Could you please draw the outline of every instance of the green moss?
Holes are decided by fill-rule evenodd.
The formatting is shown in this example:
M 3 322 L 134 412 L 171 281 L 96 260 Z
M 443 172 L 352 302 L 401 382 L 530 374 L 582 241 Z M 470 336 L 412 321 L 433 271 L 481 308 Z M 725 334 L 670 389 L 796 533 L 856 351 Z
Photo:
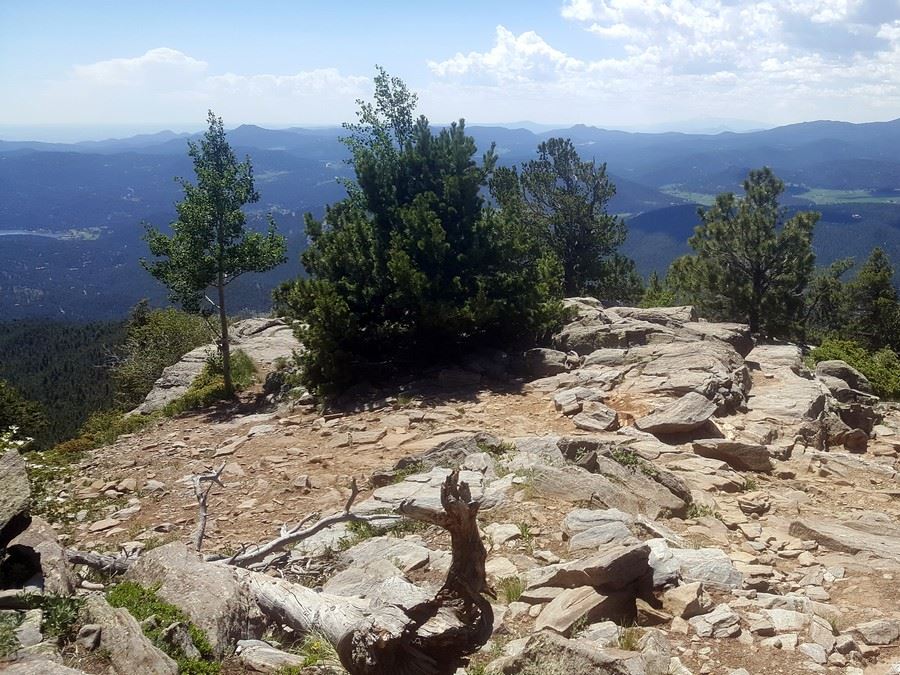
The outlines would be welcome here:
M 157 594 L 157 588 L 147 588 L 130 581 L 125 581 L 110 588 L 105 595 L 111 606 L 124 608 L 140 622 L 154 615 L 157 619 L 155 628 L 145 628 L 144 632 L 156 646 L 165 652 L 177 662 L 181 675 L 217 675 L 220 671 L 220 664 L 214 661 L 213 649 L 206 636 L 198 627 L 194 625 L 183 611 L 173 605 L 162 600 Z M 188 627 L 188 631 L 195 648 L 202 654 L 202 659 L 189 659 L 179 650 L 174 649 L 162 641 L 161 637 L 163 629 L 176 622 L 184 623 Z
M 621 465 L 629 468 L 633 471 L 638 471 L 651 478 L 658 475 L 658 470 L 640 457 L 632 450 L 617 447 L 612 449 L 609 454 L 609 457 Z

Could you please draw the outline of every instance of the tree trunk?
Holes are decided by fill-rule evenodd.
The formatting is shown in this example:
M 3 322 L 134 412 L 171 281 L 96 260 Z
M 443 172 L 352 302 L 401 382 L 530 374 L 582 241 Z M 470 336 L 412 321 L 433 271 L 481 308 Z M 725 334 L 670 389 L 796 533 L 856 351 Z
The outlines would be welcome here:
M 441 510 L 411 502 L 402 504 L 399 511 L 409 517 L 441 526 L 451 532 L 452 562 L 444 585 L 432 599 L 404 608 L 401 603 L 379 607 L 373 611 L 365 601 L 318 592 L 260 573 L 242 569 L 235 570 L 249 582 L 256 604 L 268 618 L 304 633 L 317 630 L 334 645 L 344 667 L 353 675 L 450 675 L 466 663 L 465 657 L 479 649 L 492 635 L 493 614 L 490 602 L 481 595 L 490 592 L 485 577 L 486 551 L 480 539 L 476 518 L 479 504 L 472 500 L 467 484 L 458 482 L 458 471 L 446 479 L 441 491 Z
M 368 600 L 319 592 L 277 577 L 239 567 L 229 567 L 249 588 L 249 598 L 269 621 L 286 626 L 302 634 L 318 632 L 334 646 L 344 668 L 352 675 L 451 675 L 466 664 L 466 658 L 487 642 L 493 631 L 492 606 L 483 594 L 494 594 L 487 584 L 485 570 L 486 552 L 478 531 L 477 514 L 480 504 L 472 499 L 467 483 L 459 483 L 459 471 L 453 471 L 441 487 L 441 505 L 403 501 L 398 510 L 402 515 L 443 527 L 451 534 L 452 561 L 444 584 L 433 598 L 421 602 L 419 593 L 409 594 L 404 591 L 412 586 L 404 581 L 396 585 L 396 594 L 391 603 L 372 606 Z M 99 569 L 127 570 L 135 560 L 66 551 L 69 561 Z M 192 571 L 207 565 L 228 565 L 226 561 L 204 562 L 191 563 Z
M 234 390 L 232 379 L 230 357 L 230 344 L 226 311 L 225 306 L 224 275 L 220 271 L 217 280 L 219 313 L 221 336 L 220 341 L 222 358 L 223 378 L 226 397 L 232 397 Z

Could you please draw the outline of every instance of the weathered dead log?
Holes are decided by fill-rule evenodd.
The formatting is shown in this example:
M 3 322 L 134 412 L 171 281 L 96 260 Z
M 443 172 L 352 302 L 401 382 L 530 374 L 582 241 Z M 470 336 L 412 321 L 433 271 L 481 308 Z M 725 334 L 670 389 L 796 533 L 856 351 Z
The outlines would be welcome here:
M 245 547 L 226 560 L 228 564 L 243 567 L 262 561 L 269 555 L 306 539 L 331 526 L 345 522 L 355 522 L 366 521 L 370 519 L 351 513 L 351 508 L 360 492 L 355 477 L 350 484 L 351 492 L 342 511 L 321 519 L 309 527 L 304 527 L 315 517 L 315 513 L 306 517 L 292 528 L 282 527 L 279 537 L 267 543 Z
M 405 609 L 392 605 L 373 608 L 365 601 L 321 593 L 269 576 L 246 570 L 241 570 L 261 611 L 271 619 L 301 632 L 319 631 L 335 646 L 343 666 L 353 675 L 443 675 L 452 673 L 465 662 L 465 657 L 474 652 L 488 640 L 492 632 L 493 615 L 490 603 L 482 594 L 491 592 L 486 583 L 485 569 L 486 551 L 481 541 L 477 525 L 478 502 L 473 500 L 466 482 L 460 484 L 456 470 L 446 480 L 441 489 L 441 508 L 411 502 L 402 504 L 399 511 L 408 517 L 437 525 L 451 532 L 452 560 L 445 582 L 434 598 Z
M 442 527 L 451 534 L 452 561 L 444 584 L 433 598 L 411 606 L 387 605 L 374 606 L 367 600 L 323 593 L 274 577 L 238 566 L 237 559 L 197 563 L 230 565 L 246 586 L 249 598 L 269 620 L 302 633 L 319 632 L 334 645 L 344 667 L 353 675 L 450 675 L 489 639 L 492 632 L 493 616 L 491 605 L 483 594 L 493 594 L 486 582 L 485 568 L 486 554 L 477 525 L 478 502 L 472 499 L 468 484 L 459 482 L 459 471 L 453 471 L 441 487 L 440 504 L 403 502 L 398 509 L 402 515 Z M 134 560 L 68 550 L 67 555 L 71 562 L 109 571 L 125 572 Z M 357 518 L 349 511 L 357 492 L 354 484 L 345 511 L 321 520 L 302 532 L 317 531 L 334 523 Z M 257 559 L 285 545 L 287 540 L 302 533 L 295 529 L 267 546 L 265 552 L 258 549 L 245 553 L 244 563 L 251 558 Z
M 68 562 L 74 565 L 83 565 L 103 573 L 112 574 L 124 574 L 136 559 L 125 555 L 119 556 L 104 555 L 93 552 L 87 552 L 70 549 L 66 549 L 65 553 Z

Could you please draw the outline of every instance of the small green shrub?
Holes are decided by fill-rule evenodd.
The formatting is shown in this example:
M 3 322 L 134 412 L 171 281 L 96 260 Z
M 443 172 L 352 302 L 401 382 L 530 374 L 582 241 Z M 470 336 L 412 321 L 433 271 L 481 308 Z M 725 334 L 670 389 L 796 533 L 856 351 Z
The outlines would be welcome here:
M 201 372 L 190 386 L 183 396 L 167 404 L 163 411 L 166 416 L 174 416 L 188 411 L 207 407 L 226 398 L 222 370 L 221 357 L 217 354 L 209 356 L 206 364 Z M 240 391 L 248 387 L 253 381 L 256 371 L 252 361 L 242 350 L 235 350 L 231 355 L 232 380 L 235 391 Z
M 529 546 L 532 543 L 534 538 L 534 534 L 529 523 L 524 522 L 520 522 L 517 524 L 522 542 Z
M 709 506 L 696 503 L 691 503 L 688 508 L 687 515 L 688 519 L 697 519 L 710 516 L 716 518 L 720 518 L 720 514 L 711 507 Z
M 826 339 L 819 347 L 813 349 L 807 357 L 807 363 L 812 369 L 819 361 L 832 360 L 842 360 L 858 370 L 869 380 L 876 395 L 885 399 L 896 400 L 900 399 L 900 356 L 889 348 L 884 348 L 874 352 L 868 351 L 859 343 L 849 340 Z
M 499 580 L 498 584 L 500 596 L 506 604 L 518 601 L 523 593 L 525 588 L 524 583 L 521 578 L 515 576 L 513 577 L 506 577 Z
M 658 470 L 650 464 L 641 458 L 638 454 L 631 450 L 624 448 L 617 447 L 610 450 L 609 457 L 621 465 L 630 469 L 634 472 L 639 471 L 650 478 L 658 475 Z
M 339 665 L 340 661 L 335 648 L 325 636 L 317 631 L 313 631 L 305 636 L 299 648 L 298 653 L 304 657 L 304 667 L 323 665 Z
M 118 410 L 104 410 L 93 413 L 84 424 L 80 430 L 80 437 L 89 440 L 94 448 L 101 447 L 114 443 L 119 436 L 136 432 L 144 428 L 157 419 L 154 415 L 128 415 Z
M 512 454 L 515 452 L 515 446 L 511 443 L 503 441 L 496 444 L 490 444 L 483 442 L 478 442 L 477 446 L 480 451 L 496 457 L 500 457 Z
M 20 625 L 20 615 L 16 612 L 0 612 L 0 658 L 8 656 L 14 652 L 19 648 L 19 643 L 15 633 L 16 628 Z
M 639 649 L 638 644 L 642 635 L 642 631 L 638 628 L 634 626 L 620 628 L 618 639 L 618 644 L 619 648 L 625 651 L 638 651 Z
M 74 640 L 77 625 L 84 599 L 50 594 L 26 594 L 23 599 L 28 609 L 40 609 L 42 613 L 41 631 L 45 635 L 55 638 L 61 645 Z

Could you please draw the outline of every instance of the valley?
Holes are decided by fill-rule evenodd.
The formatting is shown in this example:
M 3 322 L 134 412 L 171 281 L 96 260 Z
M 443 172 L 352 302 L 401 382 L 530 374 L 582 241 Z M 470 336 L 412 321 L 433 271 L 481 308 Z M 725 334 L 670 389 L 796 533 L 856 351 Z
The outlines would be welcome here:
M 686 241 L 697 224 L 696 207 L 709 205 L 719 191 L 738 190 L 749 169 L 769 164 L 786 183 L 785 206 L 790 210 L 816 209 L 823 214 L 812 243 L 820 266 L 850 255 L 862 260 L 874 246 L 881 246 L 894 261 L 900 258 L 900 166 L 900 120 L 882 123 L 858 124 L 815 122 L 741 134 L 647 134 L 610 131 L 581 125 L 542 133 L 502 127 L 468 127 L 481 151 L 495 143 L 500 165 L 511 165 L 531 158 L 538 143 L 552 136 L 571 137 L 582 156 L 606 163 L 617 191 L 608 208 L 626 219 L 629 235 L 622 251 L 634 259 L 640 274 L 664 273 L 672 259 L 688 251 Z M 82 321 L 122 318 L 141 297 L 164 303 L 165 291 L 138 267 L 146 253 L 142 222 L 161 227 L 172 220 L 181 189 L 172 177 L 190 175 L 185 135 L 162 133 L 117 140 L 68 144 L 0 140 L 0 313 L 5 319 L 60 318 Z M 253 157 L 261 200 L 248 214 L 251 227 L 264 229 L 266 213 L 272 213 L 288 243 L 288 263 L 249 282 L 236 283 L 234 313 L 249 314 L 269 308 L 271 288 L 300 272 L 298 257 L 307 244 L 302 220 L 305 211 L 321 218 L 325 206 L 345 195 L 342 181 L 352 176 L 340 129 L 271 129 L 246 124 L 228 132 L 238 154 Z

